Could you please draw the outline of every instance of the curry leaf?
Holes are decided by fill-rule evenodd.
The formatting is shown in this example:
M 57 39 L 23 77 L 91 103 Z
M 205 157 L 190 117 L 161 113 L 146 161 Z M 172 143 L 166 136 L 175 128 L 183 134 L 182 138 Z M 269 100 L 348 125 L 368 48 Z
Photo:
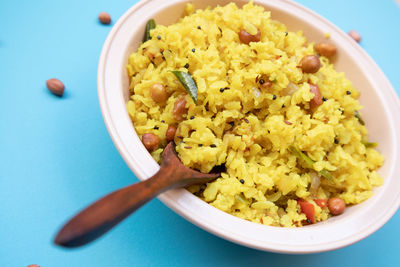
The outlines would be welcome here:
M 192 98 L 195 103 L 197 104 L 197 93 L 198 89 L 196 84 L 192 77 L 191 77 L 190 73 L 188 73 L 181 71 L 172 71 L 172 72 L 178 79 L 181 83 Z

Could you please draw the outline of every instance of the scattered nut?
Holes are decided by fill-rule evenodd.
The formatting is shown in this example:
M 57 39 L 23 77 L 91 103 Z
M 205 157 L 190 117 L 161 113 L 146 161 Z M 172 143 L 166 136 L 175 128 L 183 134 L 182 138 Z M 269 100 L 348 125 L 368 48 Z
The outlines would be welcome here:
M 53 78 L 46 81 L 47 88 L 54 94 L 61 97 L 62 95 L 63 97 L 65 87 L 63 83 L 59 80 L 55 78 Z
M 245 30 L 241 30 L 238 34 L 240 41 L 245 44 L 249 44 L 251 42 L 259 42 L 261 38 L 261 33 L 259 29 L 257 32 L 257 34 L 253 35 L 252 35 Z
M 144 133 L 142 136 L 142 142 L 148 151 L 151 152 L 158 148 L 159 144 L 160 144 L 160 140 L 158 136 L 152 133 Z
M 339 215 L 343 213 L 346 207 L 346 205 L 344 201 L 341 198 L 335 197 L 328 199 L 328 208 L 331 214 L 334 215 Z
M 357 42 L 359 43 L 360 42 L 362 38 L 360 34 L 356 31 L 354 30 L 352 30 L 348 32 L 348 35 L 352 38 Z
M 159 83 L 154 83 L 150 89 L 150 95 L 153 100 L 158 103 L 162 103 L 166 101 L 168 98 L 168 94 L 166 90 L 165 86 Z
M 310 92 L 314 94 L 313 100 L 312 98 L 310 102 L 310 107 L 313 108 L 317 107 L 323 104 L 322 96 L 319 87 L 317 85 L 310 83 L 309 82 L 310 88 Z
M 314 45 L 314 50 L 321 55 L 326 57 L 330 57 L 335 55 L 337 51 L 336 47 L 334 45 L 327 43 L 318 43 Z
M 304 73 L 317 73 L 321 66 L 321 63 L 318 57 L 314 55 L 307 55 L 302 58 L 300 62 L 300 66 Z
M 169 142 L 173 140 L 175 136 L 177 128 L 175 126 L 171 125 L 169 126 L 168 127 L 166 133 L 166 141 Z
M 99 13 L 98 18 L 100 22 L 101 23 L 105 25 L 109 25 L 111 22 L 111 17 L 108 13 L 104 12 L 100 12 L 102 13 Z
M 187 114 L 188 110 L 188 108 L 186 108 L 186 99 L 184 95 L 183 97 L 182 97 L 176 101 L 174 105 L 173 112 L 172 111 L 175 120 L 180 121 L 182 120 L 184 115 Z

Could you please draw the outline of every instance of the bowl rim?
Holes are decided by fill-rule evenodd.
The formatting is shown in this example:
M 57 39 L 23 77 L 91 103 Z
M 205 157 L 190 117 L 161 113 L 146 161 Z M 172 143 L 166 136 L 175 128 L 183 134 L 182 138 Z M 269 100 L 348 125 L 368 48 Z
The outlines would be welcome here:
M 166 205 L 180 215 L 194 224 L 216 235 L 239 244 L 256 249 L 280 253 L 300 254 L 322 252 L 341 248 L 350 245 L 363 239 L 375 232 L 387 222 L 394 214 L 400 205 L 400 194 L 391 206 L 385 211 L 385 215 L 376 220 L 360 232 L 347 238 L 316 247 L 312 246 L 300 248 L 288 244 L 284 245 L 270 242 L 265 244 L 247 238 L 239 233 L 232 232 L 226 229 L 219 228 L 209 222 L 201 221 L 197 218 L 193 212 L 179 206 L 175 199 L 174 195 L 178 195 L 184 197 L 191 194 L 183 189 L 174 189 L 157 197 Z M 115 146 L 126 163 L 129 167 L 140 180 L 146 179 L 146 174 L 132 159 L 128 157 L 128 148 L 124 145 L 110 112 L 110 107 L 107 100 L 104 79 L 107 64 L 106 60 L 115 36 L 127 19 L 136 11 L 140 8 L 154 1 L 150 0 L 142 0 L 137 3 L 127 10 L 117 21 L 110 32 L 103 46 L 99 60 L 97 81 L 98 85 L 98 95 L 101 112 L 108 132 Z M 400 109 L 400 102 L 396 93 L 389 81 L 371 57 L 356 43 L 353 47 L 359 51 L 362 55 L 365 63 L 376 72 L 376 74 L 388 90 L 386 93 L 390 94 L 391 100 L 399 113 Z M 303 6 L 290 0 L 280 0 L 280 2 L 298 9 L 309 14 L 319 20 L 322 21 L 338 34 L 347 39 L 351 40 L 349 36 L 332 23 L 318 14 Z M 241 225 L 248 225 L 252 227 L 265 227 L 265 226 L 245 221 Z M 278 2 L 278 0 L 273 0 L 268 2 L 264 0 L 259 0 L 255 3 L 263 3 L 267 4 Z M 214 214 L 224 213 L 207 204 L 213 209 Z M 277 232 L 288 228 L 280 228 L 274 227 Z M 202 200 L 198 199 L 198 205 L 201 205 Z M 231 215 L 229 216 L 234 217 L 233 221 L 239 219 Z M 176 4 L 180 0 L 170 2 Z M 396 153 L 395 158 L 399 158 Z M 184 0 L 180 2 L 188 2 Z

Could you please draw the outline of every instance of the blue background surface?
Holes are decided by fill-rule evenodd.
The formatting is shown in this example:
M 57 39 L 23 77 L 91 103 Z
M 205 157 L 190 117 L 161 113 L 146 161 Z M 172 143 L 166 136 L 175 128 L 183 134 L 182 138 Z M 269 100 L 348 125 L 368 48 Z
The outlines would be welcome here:
M 73 250 L 60 249 L 51 243 L 56 231 L 67 218 L 86 205 L 109 192 L 137 181 L 114 147 L 104 125 L 98 104 L 96 86 L 97 64 L 102 45 L 111 27 L 100 25 L 97 21 L 98 12 L 105 10 L 111 14 L 114 22 L 137 1 L 127 0 L 108 1 L 104 0 L 22 1 L 0 0 L 0 9 L 0 213 L 0 266 L 24 266 L 34 263 L 43 266 L 214 266 L 318 266 L 322 264 L 326 266 L 400 266 L 400 216 L 399 212 L 382 228 L 370 237 L 354 245 L 335 251 L 311 255 L 282 255 L 254 250 L 231 243 L 208 233 L 191 224 L 171 211 L 158 200 L 154 200 L 130 217 L 102 239 L 84 248 Z M 316 11 L 346 31 L 354 28 L 363 35 L 362 46 L 380 66 L 400 94 L 399 55 L 400 6 L 392 0 L 380 1 L 331 1 L 301 0 L 300 3 Z M 60 79 L 66 84 L 66 94 L 62 99 L 51 95 L 45 87 L 45 81 L 53 76 Z

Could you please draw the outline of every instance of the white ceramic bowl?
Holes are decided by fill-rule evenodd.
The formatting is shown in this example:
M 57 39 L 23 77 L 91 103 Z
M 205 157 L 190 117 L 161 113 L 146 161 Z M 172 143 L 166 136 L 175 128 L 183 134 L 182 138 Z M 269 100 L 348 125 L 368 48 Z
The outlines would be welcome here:
M 400 172 L 399 158 L 400 144 L 400 105 L 396 94 L 391 85 L 380 69 L 358 44 L 351 39 L 342 31 L 322 17 L 296 3 L 286 0 L 254 1 L 272 12 L 272 17 L 286 24 L 291 31 L 302 30 L 310 41 L 322 41 L 326 32 L 331 33 L 331 40 L 338 48 L 339 54 L 335 64 L 337 70 L 344 71 L 346 75 L 361 92 L 360 100 L 364 108 L 362 112 L 370 133 L 370 139 L 379 142 L 378 150 L 386 157 L 385 164 L 378 172 L 384 177 L 384 185 L 374 190 L 374 196 L 363 203 L 347 209 L 343 215 L 332 218 L 324 222 L 301 228 L 290 229 L 266 226 L 246 221 L 223 212 L 207 204 L 184 189 L 172 190 L 161 195 L 159 199 L 169 207 L 188 220 L 202 228 L 221 237 L 246 246 L 263 250 L 285 253 L 309 253 L 325 251 L 347 246 L 368 236 L 385 224 L 396 211 L 400 204 L 400 180 L 398 176 Z M 158 24 L 168 25 L 176 22 L 181 15 L 187 0 L 144 0 L 129 9 L 116 23 L 105 42 L 100 58 L 98 72 L 98 94 L 104 120 L 113 141 L 125 161 L 138 178 L 143 180 L 155 174 L 159 167 L 143 146 L 134 129 L 126 109 L 126 104 L 128 97 L 128 79 L 125 68 L 129 54 L 136 50 L 142 39 L 146 21 L 153 17 Z M 226 4 L 232 1 L 220 0 L 189 0 L 198 8 Z M 234 0 L 240 6 L 247 1 Z

